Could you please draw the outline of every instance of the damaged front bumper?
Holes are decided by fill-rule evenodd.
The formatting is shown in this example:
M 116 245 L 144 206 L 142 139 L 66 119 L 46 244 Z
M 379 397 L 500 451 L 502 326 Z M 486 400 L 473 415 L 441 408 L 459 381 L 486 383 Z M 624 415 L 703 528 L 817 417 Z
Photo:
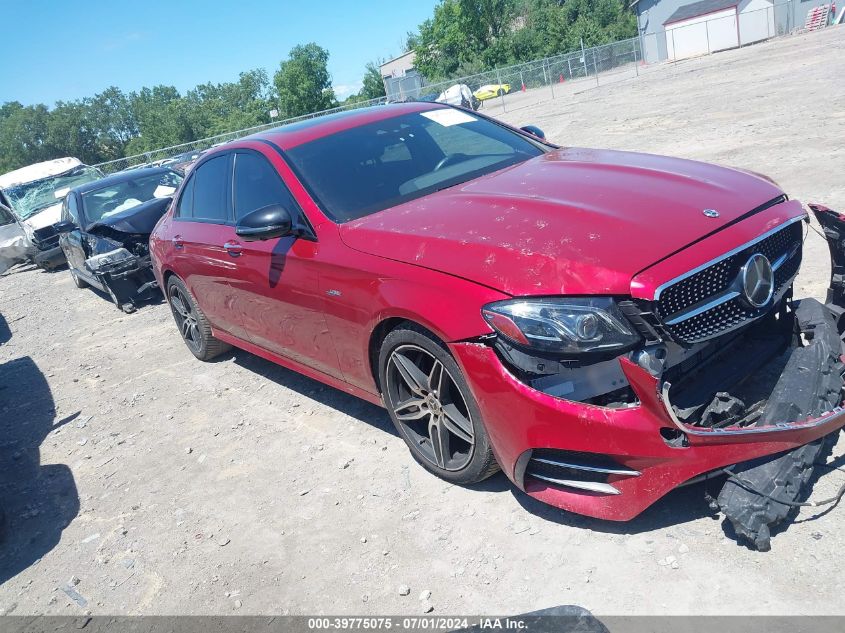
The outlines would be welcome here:
M 115 304 L 125 312 L 133 312 L 141 302 L 152 300 L 158 293 L 158 284 L 154 276 L 149 254 L 137 255 L 122 247 L 114 249 L 94 255 L 85 261 L 87 274 L 93 276 L 101 290 L 108 293 Z
M 768 546 L 769 528 L 784 518 L 803 491 L 813 465 L 836 432 L 845 424 L 842 396 L 843 385 L 842 304 L 845 264 L 845 218 L 822 208 L 812 207 L 827 233 L 834 267 L 827 306 L 811 299 L 792 301 L 788 293 L 797 268 L 782 279 L 780 300 L 770 314 L 755 315 L 752 323 L 705 344 L 689 345 L 674 366 L 659 358 L 651 361 L 636 350 L 615 360 L 624 387 L 610 403 L 592 397 L 578 401 L 555 396 L 514 369 L 493 346 L 475 342 L 459 342 L 450 345 L 479 404 L 496 457 L 510 479 L 532 497 L 569 511 L 610 520 L 630 520 L 672 489 L 728 467 L 764 492 L 763 496 L 728 482 L 717 502 L 740 533 L 764 550 Z M 613 385 L 621 381 L 611 374 Z
M 32 240 L 33 248 L 32 259 L 36 266 L 49 271 L 57 269 L 67 263 L 65 255 L 59 244 L 59 235 L 51 225 L 34 231 Z

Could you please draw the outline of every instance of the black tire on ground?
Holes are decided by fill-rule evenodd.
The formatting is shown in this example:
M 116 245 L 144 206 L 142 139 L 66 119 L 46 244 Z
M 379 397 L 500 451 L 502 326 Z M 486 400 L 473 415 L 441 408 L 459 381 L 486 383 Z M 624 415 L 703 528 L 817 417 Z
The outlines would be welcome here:
M 206 317 L 185 285 L 178 277 L 172 276 L 168 281 L 165 295 L 183 339 L 189 349 L 198 360 L 206 361 L 210 360 L 231 348 L 231 346 L 213 337 L 211 327 Z M 186 318 L 189 322 L 186 326 Z
M 82 289 L 86 288 L 90 285 L 80 278 L 76 272 L 74 268 L 70 267 L 70 272 L 74 283 L 77 288 Z
M 501 97 L 502 96 L 505 94 L 504 90 L 501 88 L 500 87 L 497 91 L 497 96 Z
M 386 407 L 399 434 L 407 444 L 414 459 L 430 472 L 447 481 L 461 485 L 476 483 L 489 477 L 500 469 L 493 454 L 479 408 L 458 366 L 444 344 L 421 326 L 408 322 L 393 330 L 387 335 L 381 346 L 378 366 L 380 382 Z M 397 406 L 409 402 L 400 392 L 410 384 L 402 381 L 401 372 L 395 359 L 397 353 L 407 359 L 416 357 L 421 365 L 414 365 L 428 378 L 427 387 L 432 387 L 431 377 L 435 372 L 435 368 L 440 362 L 440 375 L 445 377 L 444 381 L 438 380 L 436 386 L 442 390 L 423 390 L 435 395 L 436 404 L 419 406 L 413 405 Z M 444 468 L 433 461 L 437 456 L 432 444 L 434 415 L 426 414 L 420 419 L 410 419 L 421 411 L 441 411 L 439 418 L 445 427 L 455 428 L 454 416 L 458 415 L 467 431 L 471 424 L 471 444 L 452 432 L 444 452 L 442 443 L 439 454 L 456 458 L 444 460 Z M 399 421 L 396 408 L 403 412 L 411 408 L 406 422 Z M 420 435 L 414 435 L 412 424 L 422 428 Z M 411 399 L 417 399 L 417 394 L 411 394 Z

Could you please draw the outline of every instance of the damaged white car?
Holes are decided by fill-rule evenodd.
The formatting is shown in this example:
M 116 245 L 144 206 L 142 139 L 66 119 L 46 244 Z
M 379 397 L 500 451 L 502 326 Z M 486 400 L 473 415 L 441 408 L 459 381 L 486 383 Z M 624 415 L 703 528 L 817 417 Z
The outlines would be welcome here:
M 0 275 L 16 263 L 26 261 L 30 255 L 31 251 L 23 227 L 8 207 L 0 203 Z
M 158 293 L 158 286 L 151 268 L 148 243 L 150 233 L 171 202 L 172 196 L 182 181 L 182 176 L 169 168 L 145 168 L 121 173 L 74 188 L 67 195 L 61 207 L 61 220 L 54 227 L 75 284 L 79 288 L 90 286 L 108 294 L 117 307 L 128 313 L 134 311 L 141 302 L 151 299 Z
M 79 185 L 100 179 L 104 176 L 98 169 L 85 165 L 78 158 L 66 157 L 27 166 L 0 176 L 0 203 L 8 207 L 20 222 L 20 226 L 24 231 L 28 255 L 37 266 L 49 271 L 65 264 L 65 258 L 58 244 L 58 236 L 53 226 L 59 219 L 62 200 L 70 189 Z

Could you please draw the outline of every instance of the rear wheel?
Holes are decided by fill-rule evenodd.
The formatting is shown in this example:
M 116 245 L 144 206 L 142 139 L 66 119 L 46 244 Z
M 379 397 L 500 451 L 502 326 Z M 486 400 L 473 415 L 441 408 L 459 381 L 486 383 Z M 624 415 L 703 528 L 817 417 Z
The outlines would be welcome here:
M 213 337 L 210 324 L 183 282 L 178 277 L 171 277 L 167 284 L 167 291 L 166 295 L 178 328 L 183 339 L 189 350 L 200 360 L 207 361 L 230 349 L 229 345 Z
M 505 94 L 504 90 L 501 88 L 500 87 L 497 91 L 497 96 L 501 97 L 502 96 Z
M 443 344 L 422 328 L 410 324 L 393 330 L 385 339 L 380 352 L 379 364 L 384 400 L 394 424 L 416 460 L 429 471 L 446 480 L 458 484 L 471 484 L 487 478 L 498 470 L 478 407 L 458 366 Z

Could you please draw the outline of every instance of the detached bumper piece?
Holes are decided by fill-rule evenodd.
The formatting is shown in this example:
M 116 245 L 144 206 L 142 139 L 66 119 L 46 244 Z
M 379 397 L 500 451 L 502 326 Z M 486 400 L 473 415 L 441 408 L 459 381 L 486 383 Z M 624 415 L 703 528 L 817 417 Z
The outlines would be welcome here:
M 108 292 L 115 304 L 125 312 L 129 313 L 134 311 L 139 303 L 152 299 L 157 291 L 157 284 L 152 269 L 149 255 L 141 256 L 135 255 L 125 248 L 121 247 L 111 251 L 95 255 L 86 260 L 85 264 L 106 292 Z
M 59 235 L 51 225 L 34 231 L 33 236 L 33 243 L 36 249 L 33 255 L 33 261 L 36 266 L 45 270 L 53 270 L 60 267 L 66 263 L 66 259 L 64 253 L 59 245 Z
M 827 307 L 812 299 L 803 299 L 794 314 L 801 334 L 808 343 L 805 347 L 794 347 L 755 427 L 775 427 L 818 417 L 825 413 L 838 410 L 841 402 L 843 383 L 842 345 L 834 313 Z M 739 464 L 729 470 L 733 475 L 725 484 L 717 499 L 718 507 L 728 518 L 738 535 L 746 539 L 761 551 L 769 551 L 771 529 L 786 518 L 794 508 L 794 504 L 806 494 L 816 464 L 832 447 L 838 434 L 833 433 L 788 452 L 760 458 Z

